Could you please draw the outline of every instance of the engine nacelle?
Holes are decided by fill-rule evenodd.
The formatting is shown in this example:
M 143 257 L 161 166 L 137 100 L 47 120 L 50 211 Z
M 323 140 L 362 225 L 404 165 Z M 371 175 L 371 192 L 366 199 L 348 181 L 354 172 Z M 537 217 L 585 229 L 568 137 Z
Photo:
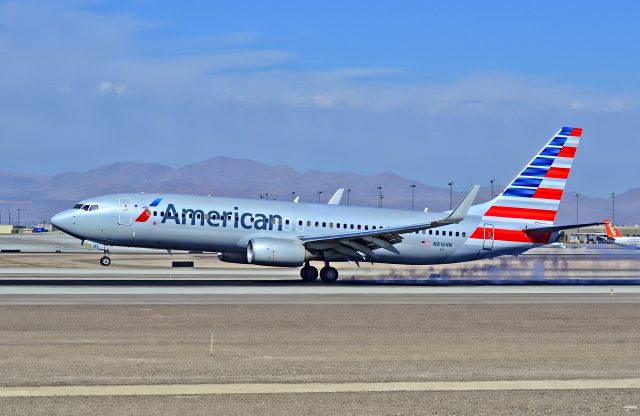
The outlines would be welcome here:
M 230 263 L 245 264 L 249 264 L 248 259 L 247 261 L 246 253 L 219 253 L 218 255 L 218 259 L 223 262 Z
M 265 237 L 259 237 L 249 241 L 246 256 L 249 263 L 259 265 L 287 267 L 295 267 L 303 264 L 307 256 L 307 252 L 302 243 L 293 240 Z

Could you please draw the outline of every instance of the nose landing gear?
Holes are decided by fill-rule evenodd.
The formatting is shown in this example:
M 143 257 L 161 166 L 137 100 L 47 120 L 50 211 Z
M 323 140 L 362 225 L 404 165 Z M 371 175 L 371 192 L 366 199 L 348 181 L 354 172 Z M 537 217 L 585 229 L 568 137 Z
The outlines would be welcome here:
M 105 249 L 103 257 L 100 258 L 100 264 L 103 266 L 108 266 L 111 264 L 111 260 L 109 256 L 109 251 Z

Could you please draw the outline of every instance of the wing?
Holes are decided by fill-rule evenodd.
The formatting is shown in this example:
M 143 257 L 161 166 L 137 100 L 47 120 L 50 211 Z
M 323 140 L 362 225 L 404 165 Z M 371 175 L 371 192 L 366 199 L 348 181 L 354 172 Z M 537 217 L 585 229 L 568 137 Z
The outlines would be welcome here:
M 344 192 L 344 188 L 339 188 L 334 194 L 330 200 L 329 199 L 328 205 L 340 205 L 341 203 Z
M 412 224 L 401 226 L 390 227 L 372 230 L 303 237 L 300 238 L 307 249 L 311 251 L 322 251 L 330 258 L 345 258 L 349 260 L 375 260 L 376 256 L 373 250 L 380 248 L 399 254 L 398 250 L 393 245 L 403 241 L 402 234 L 440 227 L 461 222 L 466 216 L 479 190 L 479 185 L 475 185 L 471 190 L 452 212 L 445 218 L 427 223 Z

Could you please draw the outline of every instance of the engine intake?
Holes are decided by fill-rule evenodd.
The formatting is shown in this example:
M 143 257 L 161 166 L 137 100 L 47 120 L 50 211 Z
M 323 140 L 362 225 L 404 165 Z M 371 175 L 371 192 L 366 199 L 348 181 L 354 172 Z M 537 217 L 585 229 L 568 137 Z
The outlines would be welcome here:
M 250 240 L 247 247 L 247 252 L 246 256 L 249 264 L 286 267 L 296 267 L 302 265 L 307 257 L 307 252 L 302 243 L 293 240 L 265 237 L 261 237 Z

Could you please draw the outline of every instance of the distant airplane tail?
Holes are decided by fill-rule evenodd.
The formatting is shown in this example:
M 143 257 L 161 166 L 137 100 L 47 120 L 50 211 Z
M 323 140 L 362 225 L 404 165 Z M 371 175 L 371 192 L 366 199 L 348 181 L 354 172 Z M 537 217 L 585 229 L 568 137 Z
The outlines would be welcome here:
M 525 167 L 522 171 L 501 194 L 485 205 L 486 210 L 482 216 L 488 220 L 553 225 L 582 133 L 582 128 L 563 127 L 554 136 Z
M 607 233 L 607 237 L 612 238 L 623 237 L 623 236 L 617 229 L 609 220 L 610 219 L 604 219 L 606 232 Z

